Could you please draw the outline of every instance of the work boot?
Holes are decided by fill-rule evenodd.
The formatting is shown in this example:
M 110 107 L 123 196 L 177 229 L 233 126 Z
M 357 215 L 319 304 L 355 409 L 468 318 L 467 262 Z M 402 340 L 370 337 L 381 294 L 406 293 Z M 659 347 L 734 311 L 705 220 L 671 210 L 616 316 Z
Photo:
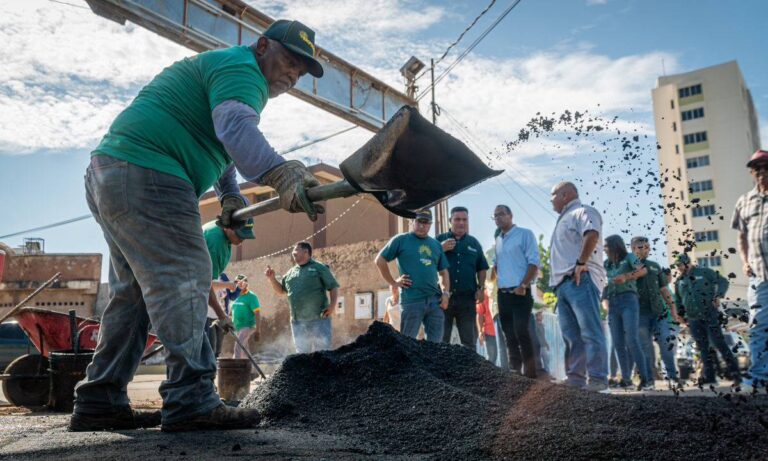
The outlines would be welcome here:
M 256 409 L 236 408 L 221 404 L 209 413 L 173 423 L 164 423 L 160 429 L 165 432 L 179 432 L 203 430 L 249 429 L 255 427 L 260 421 L 260 415 Z
M 68 430 L 74 432 L 89 431 L 112 430 L 125 430 L 154 427 L 160 425 L 161 421 L 161 414 L 159 410 L 145 411 L 134 410 L 129 407 L 122 407 L 113 412 L 96 414 L 89 414 L 74 412 L 70 419 Z

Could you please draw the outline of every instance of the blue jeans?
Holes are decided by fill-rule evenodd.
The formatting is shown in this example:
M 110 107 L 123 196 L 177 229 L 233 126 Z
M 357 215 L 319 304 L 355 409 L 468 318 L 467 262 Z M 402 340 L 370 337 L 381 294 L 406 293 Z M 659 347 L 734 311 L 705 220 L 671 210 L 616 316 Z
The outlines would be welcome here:
M 297 353 L 309 353 L 321 350 L 331 350 L 332 338 L 331 318 L 323 318 L 321 319 L 302 321 L 291 321 L 292 333 L 295 346 Z
M 675 336 L 671 334 L 671 328 L 665 316 L 661 320 L 657 314 L 645 313 L 639 314 L 639 321 L 640 327 L 639 332 L 640 340 L 647 363 L 647 370 L 652 377 L 655 370 L 655 350 L 653 344 L 654 339 L 658 344 L 667 379 L 677 380 L 677 371 L 675 365 L 674 352 Z
M 622 380 L 627 381 L 631 380 L 632 372 L 632 364 L 628 356 L 632 355 L 632 361 L 637 365 L 642 381 L 650 381 L 651 377 L 648 368 L 648 363 L 643 352 L 639 335 L 639 299 L 637 294 L 633 292 L 624 292 L 611 297 L 609 303 L 608 319 L 611 336 L 618 360 L 622 375 Z
M 712 309 L 709 314 L 709 318 L 690 320 L 688 322 L 689 330 L 695 341 L 700 354 L 703 370 L 702 381 L 705 383 L 711 383 L 716 381 L 716 370 L 717 352 L 719 352 L 728 367 L 728 378 L 735 379 L 740 379 L 739 369 L 737 360 L 725 340 L 722 327 L 720 321 L 720 316 L 718 310 Z
M 768 386 L 768 282 L 763 281 L 753 278 L 750 281 L 748 297 L 751 310 L 751 318 L 749 336 L 750 340 L 749 344 L 751 361 L 749 372 L 753 386 Z
M 556 290 L 558 319 L 567 350 L 566 359 L 566 372 L 568 383 L 575 386 L 584 386 L 588 374 L 590 381 L 607 384 L 608 371 L 606 341 L 601 322 L 599 311 L 600 297 L 596 286 L 588 273 L 581 273 L 580 285 L 576 285 L 574 279 L 568 279 L 562 282 Z
M 506 346 L 506 339 L 503 333 L 501 325 L 501 320 L 500 322 L 498 313 L 494 318 L 494 322 L 496 334 L 496 345 L 497 350 L 503 350 Z M 497 354 L 498 358 L 498 365 L 501 369 L 505 370 L 509 370 L 508 354 Z
M 138 366 L 145 347 L 150 323 L 168 353 L 166 360 L 167 376 L 158 389 L 163 399 L 162 420 L 165 425 L 209 412 L 221 403 L 213 384 L 216 368 L 214 355 L 205 331 L 208 295 L 211 281 L 211 262 L 202 231 L 197 197 L 191 184 L 182 179 L 105 156 L 95 156 L 87 170 L 85 182 L 88 205 L 102 230 L 110 251 L 109 284 L 109 302 L 101 320 L 97 347 L 92 361 L 86 369 L 86 378 L 77 385 L 75 393 L 75 412 L 88 414 L 109 412 L 130 404 L 126 390 Z
M 401 333 L 406 336 L 413 338 L 417 338 L 422 322 L 424 326 L 426 340 L 436 342 L 441 342 L 443 338 L 444 322 L 444 315 L 443 311 L 440 307 L 440 297 L 436 296 L 416 302 L 402 304 L 401 319 Z

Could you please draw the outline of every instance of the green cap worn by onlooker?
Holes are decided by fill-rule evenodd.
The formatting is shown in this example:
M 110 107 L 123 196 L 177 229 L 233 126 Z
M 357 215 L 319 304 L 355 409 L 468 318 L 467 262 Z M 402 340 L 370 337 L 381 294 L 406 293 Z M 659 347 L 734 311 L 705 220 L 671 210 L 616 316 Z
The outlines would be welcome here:
M 235 230 L 236 235 L 237 235 L 242 239 L 255 239 L 255 235 L 253 231 L 254 223 L 252 218 L 248 218 L 248 219 L 243 226 Z
M 691 260 L 687 253 L 680 253 L 675 259 L 675 265 L 687 265 L 691 263 Z
M 415 214 L 415 220 L 423 220 L 431 222 L 433 221 L 432 214 L 430 210 L 428 209 L 424 209 L 417 211 Z
M 264 32 L 263 36 L 279 42 L 288 49 L 304 58 L 308 65 L 308 70 L 311 75 L 317 78 L 322 77 L 324 73 L 323 68 L 319 61 L 315 58 L 316 52 L 314 31 L 299 21 L 293 21 L 281 19 L 276 21 Z

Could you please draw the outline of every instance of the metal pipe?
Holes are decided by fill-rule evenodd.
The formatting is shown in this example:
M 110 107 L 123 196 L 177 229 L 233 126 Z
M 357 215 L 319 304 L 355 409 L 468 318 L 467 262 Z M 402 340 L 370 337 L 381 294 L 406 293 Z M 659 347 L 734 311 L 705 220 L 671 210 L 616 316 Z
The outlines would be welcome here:
M 345 180 L 314 187 L 307 190 L 307 196 L 313 202 L 323 201 L 332 199 L 349 197 L 358 194 L 358 190 Z M 233 219 L 244 220 L 250 217 L 264 214 L 281 209 L 279 197 L 275 197 L 249 206 L 236 211 L 233 215 Z

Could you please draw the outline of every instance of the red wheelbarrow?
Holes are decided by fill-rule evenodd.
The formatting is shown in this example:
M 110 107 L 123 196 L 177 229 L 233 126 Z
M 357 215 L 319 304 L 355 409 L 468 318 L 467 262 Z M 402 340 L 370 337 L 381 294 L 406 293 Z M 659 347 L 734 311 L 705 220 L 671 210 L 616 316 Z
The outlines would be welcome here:
M 96 320 L 79 317 L 74 317 L 75 329 L 70 328 L 70 318 L 68 314 L 35 307 L 20 308 L 13 317 L 40 353 L 20 356 L 8 365 L 0 377 L 5 398 L 14 406 L 41 407 L 48 403 L 50 394 L 49 365 L 49 352 L 70 351 L 74 349 L 84 351 L 93 351 L 96 347 L 100 322 Z M 150 334 L 145 347 L 145 352 L 156 342 L 157 336 Z M 76 338 L 76 348 L 72 338 Z

